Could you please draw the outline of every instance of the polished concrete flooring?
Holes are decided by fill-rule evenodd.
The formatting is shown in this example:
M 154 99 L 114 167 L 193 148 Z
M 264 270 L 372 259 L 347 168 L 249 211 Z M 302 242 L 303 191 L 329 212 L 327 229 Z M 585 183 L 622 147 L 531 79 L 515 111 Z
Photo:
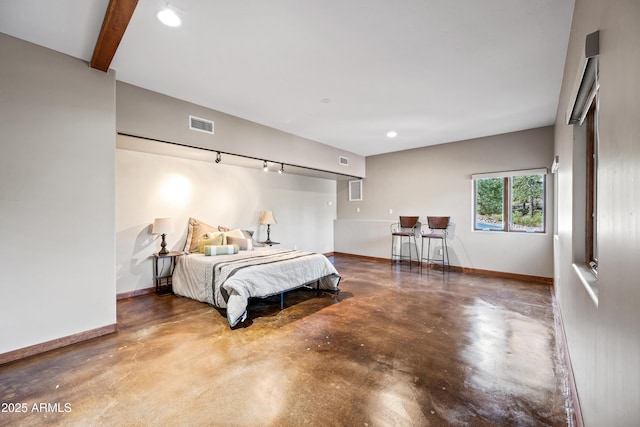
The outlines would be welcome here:
M 0 413 L 0 425 L 213 426 L 555 426 L 574 425 L 567 392 L 567 374 L 556 347 L 551 291 L 548 286 L 530 283 L 432 270 L 421 275 L 418 268 L 337 256 L 333 261 L 343 277 L 339 299 L 327 293 L 317 297 L 314 291 L 300 290 L 286 294 L 284 310 L 280 310 L 278 297 L 252 301 L 246 326 L 231 330 L 223 314 L 205 304 L 178 297 L 149 295 L 118 301 L 118 333 L 0 366 L 0 401 L 26 404 L 26 413 Z

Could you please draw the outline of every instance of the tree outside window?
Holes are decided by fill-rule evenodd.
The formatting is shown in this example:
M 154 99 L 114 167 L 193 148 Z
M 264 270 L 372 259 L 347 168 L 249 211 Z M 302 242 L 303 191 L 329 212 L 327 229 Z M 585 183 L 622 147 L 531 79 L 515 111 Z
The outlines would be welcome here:
M 515 172 L 505 172 L 503 176 L 494 176 L 499 174 L 493 174 L 489 177 L 474 177 L 475 201 L 474 230 L 489 231 L 526 232 L 539 233 L 545 231 L 545 173 L 529 173 L 520 175 Z
M 475 228 L 485 230 L 504 230 L 504 224 L 503 220 L 504 212 L 504 178 L 483 178 L 476 180 L 476 209 Z

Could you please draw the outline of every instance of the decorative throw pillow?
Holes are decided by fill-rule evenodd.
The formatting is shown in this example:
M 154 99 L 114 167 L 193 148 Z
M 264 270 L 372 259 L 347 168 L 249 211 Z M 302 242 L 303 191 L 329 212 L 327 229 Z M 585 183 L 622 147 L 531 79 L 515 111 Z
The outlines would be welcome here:
M 239 248 L 239 250 L 249 251 L 253 250 L 253 246 L 252 243 L 250 239 L 240 238 L 228 235 L 227 234 L 226 240 L 228 245 L 237 245 Z
M 241 230 L 241 231 L 245 237 L 245 238 L 250 239 L 254 238 L 253 237 L 254 231 L 250 230 Z
M 241 230 L 246 239 L 249 239 L 252 243 L 253 248 L 267 246 L 267 245 L 258 242 L 253 238 L 254 232 L 253 230 Z
M 245 238 L 244 235 L 241 230 L 237 229 L 233 229 L 228 231 L 223 232 L 225 236 L 225 238 L 231 237 L 242 238 L 240 239 Z
M 245 238 L 251 239 L 253 235 L 253 231 L 247 230 L 240 230 L 244 237 Z M 238 230 L 239 229 L 234 229 L 227 227 L 219 225 L 218 228 L 219 231 L 225 232 L 229 232 L 234 230 Z
M 211 232 L 217 231 L 217 228 L 209 225 L 199 220 L 194 218 L 190 218 L 188 225 L 188 231 L 187 238 L 185 244 L 184 251 L 191 253 L 198 253 L 198 240 L 203 237 L 206 233 Z
M 257 247 L 268 246 L 266 245 L 258 242 L 253 238 L 254 232 L 253 230 L 241 230 L 241 231 L 246 239 L 249 239 L 252 243 L 253 248 Z
M 240 230 L 240 231 L 245 239 L 247 239 L 251 240 L 252 246 L 253 248 L 267 246 L 267 245 L 257 242 L 254 238 L 253 240 L 254 231 L 250 230 Z M 228 232 L 235 230 L 228 227 L 223 226 L 219 225 L 218 228 L 219 231 Z M 236 236 L 239 237 L 241 236 Z
M 238 245 L 213 245 L 211 246 L 204 246 L 204 252 L 205 256 L 213 256 L 220 255 L 237 254 L 239 250 Z
M 222 240 L 223 240 L 221 244 L 226 244 L 225 239 L 225 235 L 223 232 L 215 231 L 213 232 L 209 232 L 205 233 L 203 237 L 206 238 L 212 238 L 222 236 Z
M 224 235 L 221 233 L 217 233 L 219 234 L 213 236 L 203 237 L 198 240 L 198 248 L 197 252 L 204 253 L 204 248 L 208 246 L 216 246 L 224 244 Z

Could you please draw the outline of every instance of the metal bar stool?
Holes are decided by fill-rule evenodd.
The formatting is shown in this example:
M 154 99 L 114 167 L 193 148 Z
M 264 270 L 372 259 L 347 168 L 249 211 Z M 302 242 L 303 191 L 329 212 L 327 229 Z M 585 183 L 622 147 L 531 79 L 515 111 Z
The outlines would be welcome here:
M 447 270 L 450 270 L 450 266 L 447 242 L 447 231 L 450 219 L 450 217 L 435 217 L 427 216 L 427 223 L 428 231 L 423 231 L 421 234 L 422 239 L 421 244 L 421 250 L 420 269 L 422 274 L 423 261 L 426 261 L 428 265 L 431 264 L 441 264 L 443 273 L 444 275 L 444 267 L 447 266 Z M 442 249 L 442 259 L 436 259 L 431 256 L 431 239 L 440 240 Z M 424 247 L 424 240 L 428 239 L 428 247 L 425 258 Z
M 400 261 L 407 258 L 407 256 L 402 254 L 403 240 L 405 237 L 409 239 L 409 253 L 408 257 L 411 270 L 412 259 L 411 254 L 411 237 L 413 237 L 413 242 L 416 249 L 416 256 L 418 256 L 416 235 L 417 231 L 417 226 L 419 218 L 418 216 L 400 216 L 398 222 L 391 225 L 392 242 L 391 251 L 391 260 L 392 264 L 395 258 Z M 394 252 L 395 241 L 398 236 L 400 240 L 400 250 L 398 254 Z

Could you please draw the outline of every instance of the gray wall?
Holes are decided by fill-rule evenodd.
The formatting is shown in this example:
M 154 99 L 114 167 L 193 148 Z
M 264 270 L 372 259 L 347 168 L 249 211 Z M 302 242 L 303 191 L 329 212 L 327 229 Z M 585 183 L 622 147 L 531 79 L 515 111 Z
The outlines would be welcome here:
M 290 134 L 236 117 L 121 82 L 117 82 L 117 131 L 123 133 L 210 149 L 272 161 L 324 170 L 337 173 L 361 177 L 365 176 L 365 164 L 362 156 Z M 214 121 L 215 135 L 188 130 L 189 115 Z M 349 158 L 349 166 L 343 166 L 338 163 L 339 155 Z
M 558 226 L 556 280 L 556 293 L 562 314 L 585 426 L 636 426 L 640 417 L 640 333 L 640 283 L 637 272 L 640 243 L 638 183 L 640 179 L 640 23 L 640 2 L 633 0 L 576 0 L 570 41 L 555 130 L 555 150 L 560 159 L 558 178 Z M 598 286 L 599 291 L 598 306 L 594 303 L 572 265 L 579 257 L 581 241 L 574 238 L 581 226 L 573 219 L 580 215 L 580 190 L 575 188 L 574 179 L 583 167 L 573 161 L 575 128 L 564 124 L 565 115 L 584 53 L 585 35 L 600 29 L 600 73 L 599 122 L 600 152 L 598 206 L 599 271 Z
M 553 157 L 553 127 L 547 127 L 524 131 L 368 157 L 366 161 L 367 177 L 364 181 L 363 202 L 348 202 L 348 182 L 338 182 L 338 216 L 335 227 L 335 251 L 385 258 L 390 256 L 390 224 L 398 219 L 398 215 L 418 215 L 426 224 L 426 216 L 451 216 L 450 239 L 449 243 L 452 264 L 470 268 L 551 278 L 553 274 L 551 225 L 553 198 L 550 174 L 547 183 L 547 233 L 539 234 L 474 232 L 472 228 L 472 185 L 471 174 L 544 167 L 550 166 Z
M 114 208 L 115 88 L 114 75 L 91 70 L 85 62 L 0 34 L 0 242 L 0 262 L 2 296 L 0 300 L 0 353 L 14 350 L 116 323 L 114 251 Z

